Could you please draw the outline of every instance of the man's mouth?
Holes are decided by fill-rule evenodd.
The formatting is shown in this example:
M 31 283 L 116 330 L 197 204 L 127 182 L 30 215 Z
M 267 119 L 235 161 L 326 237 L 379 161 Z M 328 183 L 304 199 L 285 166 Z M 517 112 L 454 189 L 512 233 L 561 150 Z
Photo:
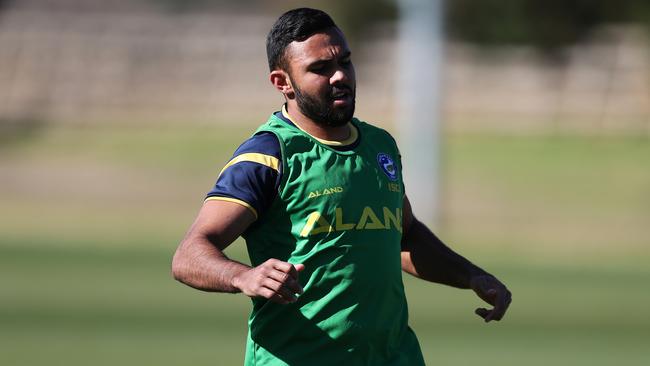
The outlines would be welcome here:
M 350 91 L 346 89 L 340 89 L 338 88 L 334 90 L 335 91 L 331 94 L 331 98 L 336 101 L 337 100 L 344 100 L 348 99 L 351 95 L 351 91 Z

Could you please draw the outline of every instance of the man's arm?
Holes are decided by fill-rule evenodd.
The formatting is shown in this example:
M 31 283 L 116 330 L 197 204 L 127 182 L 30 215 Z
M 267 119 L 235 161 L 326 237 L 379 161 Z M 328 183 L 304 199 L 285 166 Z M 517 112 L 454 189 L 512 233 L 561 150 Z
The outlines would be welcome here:
M 296 300 L 295 294 L 303 293 L 298 281 L 298 273 L 305 267 L 301 264 L 294 265 L 275 259 L 271 259 L 256 267 L 251 267 L 228 258 L 222 251 L 229 245 L 255 221 L 255 216 L 248 208 L 236 203 L 217 200 L 211 200 L 205 202 L 193 224 L 175 252 L 172 262 L 172 273 L 175 279 L 187 285 L 204 291 L 227 292 L 233 293 L 242 292 L 250 297 L 262 297 L 278 303 L 288 303 Z
M 403 209 L 403 229 L 401 261 L 403 270 L 412 275 L 425 280 L 464 289 L 471 289 L 483 300 L 494 306 L 491 310 L 483 308 L 476 309 L 476 314 L 482 317 L 487 322 L 494 320 L 500 320 L 504 315 L 511 301 L 511 293 L 498 279 L 472 263 L 449 248 L 422 223 L 414 217 L 409 200 L 405 195 Z

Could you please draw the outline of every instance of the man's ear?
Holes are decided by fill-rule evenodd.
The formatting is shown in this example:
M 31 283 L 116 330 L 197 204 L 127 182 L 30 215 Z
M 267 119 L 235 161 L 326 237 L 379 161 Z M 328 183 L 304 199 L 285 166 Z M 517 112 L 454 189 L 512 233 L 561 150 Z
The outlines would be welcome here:
M 288 98 L 292 98 L 294 93 L 292 84 L 288 74 L 286 71 L 278 69 L 271 71 L 270 76 L 270 80 L 274 87 Z

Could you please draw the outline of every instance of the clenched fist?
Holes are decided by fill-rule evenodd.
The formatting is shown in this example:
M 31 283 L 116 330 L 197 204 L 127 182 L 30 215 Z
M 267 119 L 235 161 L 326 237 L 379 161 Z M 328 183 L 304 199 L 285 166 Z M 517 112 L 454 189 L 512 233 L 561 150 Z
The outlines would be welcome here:
M 275 259 L 270 259 L 260 265 L 249 269 L 234 277 L 232 281 L 233 286 L 239 289 L 245 294 L 250 297 L 261 297 L 277 303 L 285 304 L 297 301 L 296 294 L 302 294 L 303 290 L 298 281 L 298 274 L 306 267 L 302 264 L 293 264 Z

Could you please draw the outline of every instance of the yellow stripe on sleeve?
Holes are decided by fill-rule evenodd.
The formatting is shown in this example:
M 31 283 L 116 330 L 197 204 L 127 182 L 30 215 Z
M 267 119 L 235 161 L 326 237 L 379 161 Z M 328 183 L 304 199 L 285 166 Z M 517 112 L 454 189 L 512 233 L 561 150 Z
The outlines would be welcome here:
M 210 197 L 206 198 L 204 202 L 216 200 L 219 201 L 223 201 L 235 203 L 239 204 L 247 208 L 252 212 L 256 220 L 258 217 L 257 210 L 248 203 L 242 200 L 237 199 L 228 197 L 224 197 L 214 196 L 215 197 Z
M 273 156 L 259 153 L 245 153 L 235 157 L 228 162 L 224 167 L 219 174 L 219 176 L 229 167 L 240 162 L 252 162 L 261 164 L 271 168 L 279 172 L 279 159 Z

